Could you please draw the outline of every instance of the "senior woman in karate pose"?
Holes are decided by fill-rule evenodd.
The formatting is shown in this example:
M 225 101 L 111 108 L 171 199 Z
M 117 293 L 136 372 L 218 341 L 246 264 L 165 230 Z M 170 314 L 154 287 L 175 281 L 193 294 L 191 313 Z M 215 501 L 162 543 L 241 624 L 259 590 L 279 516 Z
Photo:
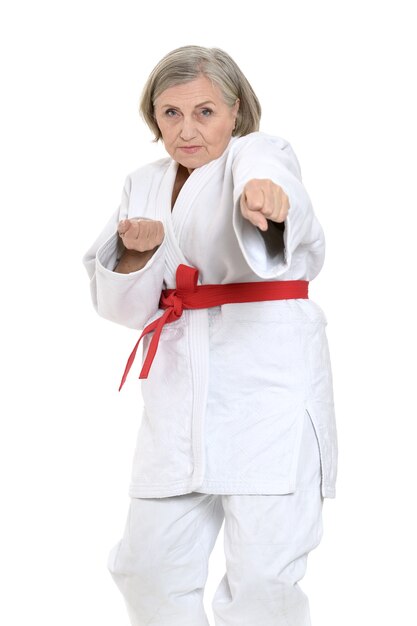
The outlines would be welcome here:
M 126 177 L 120 205 L 83 259 L 90 278 L 93 302 L 99 315 L 142 332 L 140 338 L 143 354 L 140 375 L 144 405 L 133 463 L 128 516 L 123 536 L 110 552 L 107 565 L 126 602 L 129 617 L 133 626 L 201 626 L 209 624 L 202 604 L 209 557 L 223 522 L 226 570 L 211 601 L 216 624 L 224 626 L 309 626 L 309 602 L 297 583 L 305 574 L 308 553 L 320 543 L 323 498 L 335 496 L 337 448 L 330 361 L 325 330 L 326 320 L 321 308 L 308 297 L 308 283 L 320 272 L 324 257 L 324 236 L 301 178 L 300 165 L 288 140 L 258 131 L 261 108 L 253 89 L 235 62 L 221 49 L 186 46 L 168 53 L 152 71 L 142 93 L 140 111 L 157 140 L 162 140 L 168 156 L 136 169 Z M 122 384 L 133 362 L 139 341 L 128 360 Z

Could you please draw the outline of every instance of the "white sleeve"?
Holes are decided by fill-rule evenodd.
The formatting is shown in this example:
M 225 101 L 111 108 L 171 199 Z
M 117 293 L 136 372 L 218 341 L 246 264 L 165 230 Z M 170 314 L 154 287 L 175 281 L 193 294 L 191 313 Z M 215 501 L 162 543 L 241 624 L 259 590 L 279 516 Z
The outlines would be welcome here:
M 290 268 L 293 253 L 299 245 L 312 245 L 322 237 L 322 230 L 314 214 L 310 199 L 302 183 L 300 165 L 291 145 L 283 139 L 257 132 L 252 140 L 247 142 L 235 156 L 232 167 L 234 189 L 233 196 L 233 227 L 242 253 L 252 270 L 260 277 L 266 279 L 277 278 Z M 262 231 L 242 216 L 240 208 L 240 197 L 247 182 L 252 179 L 270 179 L 284 190 L 289 200 L 289 212 L 282 231 L 269 221 L 268 231 Z
M 129 198 L 132 180 L 127 176 L 123 190 L 119 207 L 112 216 L 96 240 L 85 253 L 82 260 L 90 279 L 90 286 L 93 305 L 99 315 L 109 320 L 134 329 L 141 329 L 149 318 L 157 311 L 163 283 L 165 260 L 165 238 L 157 250 L 143 268 L 137 271 L 126 274 L 113 271 L 122 255 L 123 245 L 117 232 L 117 227 L 120 220 L 128 218 Z M 138 215 L 139 219 L 149 219 Z

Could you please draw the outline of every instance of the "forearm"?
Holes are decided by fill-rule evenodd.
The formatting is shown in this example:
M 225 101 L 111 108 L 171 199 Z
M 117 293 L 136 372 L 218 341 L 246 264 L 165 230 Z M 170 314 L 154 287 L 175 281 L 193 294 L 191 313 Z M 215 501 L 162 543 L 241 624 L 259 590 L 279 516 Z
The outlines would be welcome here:
M 267 231 L 258 230 L 264 240 L 266 252 L 268 255 L 272 257 L 283 252 L 284 244 L 283 239 L 283 235 L 285 228 L 285 224 L 272 221 L 268 219 L 268 227 Z
M 142 269 L 154 254 L 159 246 L 157 246 L 153 249 L 148 251 L 141 252 L 125 248 L 120 259 L 118 263 L 114 269 L 115 272 L 127 274 Z

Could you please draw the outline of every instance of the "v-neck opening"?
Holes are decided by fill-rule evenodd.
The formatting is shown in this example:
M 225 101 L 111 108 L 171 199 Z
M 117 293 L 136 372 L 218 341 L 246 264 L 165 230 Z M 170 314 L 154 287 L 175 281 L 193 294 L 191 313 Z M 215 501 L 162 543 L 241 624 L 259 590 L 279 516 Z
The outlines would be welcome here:
M 171 202 L 173 190 L 175 183 L 178 170 L 180 164 L 173 159 L 171 161 L 171 168 L 173 168 L 173 181 L 171 189 L 170 202 L 169 206 L 171 217 L 173 214 L 175 209 L 179 202 L 190 188 L 191 190 L 194 185 L 194 181 L 198 181 L 202 177 L 203 179 L 207 169 L 213 168 L 224 156 L 228 152 L 230 147 L 238 137 L 231 137 L 231 138 L 223 153 L 218 157 L 199 167 L 194 169 L 185 181 L 180 190 L 173 206 L 171 208 Z
M 195 199 L 212 177 L 224 158 L 228 158 L 227 153 L 231 143 L 237 138 L 232 138 L 227 148 L 221 156 L 193 170 L 184 183 L 179 192 L 173 207 L 171 209 L 172 195 L 178 169 L 179 163 L 172 158 L 167 164 L 167 168 L 160 185 L 158 195 L 156 200 L 157 208 L 156 214 L 165 226 L 167 235 L 166 256 L 167 270 L 171 276 L 166 283 L 168 287 L 175 286 L 176 271 L 179 264 L 190 264 L 182 248 L 182 236 L 185 225 L 194 205 Z
M 186 186 L 190 178 L 194 172 L 196 170 L 193 170 L 186 178 L 181 186 L 180 190 L 179 190 L 174 203 L 171 207 L 171 216 L 173 212 L 184 187 Z M 172 202 L 172 195 L 173 195 L 176 182 L 179 168 L 180 168 L 181 164 L 175 161 L 172 162 L 177 165 L 176 166 L 174 170 L 174 180 L 171 192 L 171 204 Z

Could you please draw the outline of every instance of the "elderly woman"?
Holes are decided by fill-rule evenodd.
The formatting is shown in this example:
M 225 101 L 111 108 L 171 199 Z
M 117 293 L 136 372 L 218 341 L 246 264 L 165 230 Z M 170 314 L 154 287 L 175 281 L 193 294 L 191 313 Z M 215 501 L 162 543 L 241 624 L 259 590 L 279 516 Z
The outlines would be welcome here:
M 216 590 L 212 605 L 217 626 L 307 626 L 310 622 L 308 600 L 297 583 L 305 574 L 308 553 L 320 543 L 323 499 L 335 497 L 337 447 L 330 362 L 325 331 L 326 319 L 320 307 L 308 298 L 308 284 L 320 271 L 324 258 L 324 237 L 301 179 L 300 165 L 287 140 L 258 131 L 261 108 L 253 89 L 235 62 L 221 49 L 186 46 L 168 53 L 151 72 L 142 95 L 140 111 L 157 140 L 161 139 L 169 156 L 136 169 L 126 179 L 119 207 L 83 259 L 90 278 L 93 303 L 100 316 L 143 332 L 142 391 L 144 406 L 133 463 L 129 512 L 123 536 L 109 554 L 108 567 L 123 596 L 133 626 L 207 626 L 203 602 L 209 557 L 223 522 L 226 571 Z M 137 343 L 127 365 L 122 384 L 134 359 Z

